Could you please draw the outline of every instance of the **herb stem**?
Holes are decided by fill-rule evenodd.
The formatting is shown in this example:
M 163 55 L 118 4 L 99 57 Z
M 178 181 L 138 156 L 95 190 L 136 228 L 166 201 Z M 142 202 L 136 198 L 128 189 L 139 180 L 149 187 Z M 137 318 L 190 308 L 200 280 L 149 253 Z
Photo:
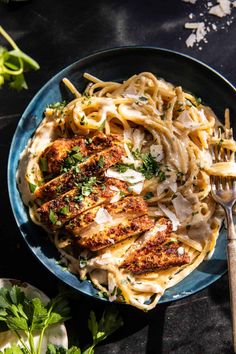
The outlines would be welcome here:
M 18 338 L 20 342 L 28 354 L 31 354 L 31 350 L 28 348 L 21 336 L 17 330 L 14 330 L 14 331 Z
M 16 43 L 14 41 L 3 28 L 4 27 L 0 26 L 0 33 L 9 43 L 14 49 L 19 50 L 20 50 Z

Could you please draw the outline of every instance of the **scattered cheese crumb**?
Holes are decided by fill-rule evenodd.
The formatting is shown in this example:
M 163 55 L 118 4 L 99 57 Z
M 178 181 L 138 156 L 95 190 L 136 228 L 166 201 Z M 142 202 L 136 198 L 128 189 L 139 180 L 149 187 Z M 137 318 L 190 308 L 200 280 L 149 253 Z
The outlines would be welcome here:
M 190 19 L 193 19 L 193 15 L 194 17 L 193 13 L 190 13 L 189 16 Z
M 210 8 L 209 13 L 209 14 L 214 15 L 220 17 L 220 18 L 231 14 L 231 1 L 227 0 L 219 0 L 217 1 L 219 5 L 216 5 Z
M 193 34 L 190 34 L 186 41 L 187 48 L 188 47 L 193 47 L 194 43 L 195 45 L 196 39 L 196 35 L 192 33 Z
M 204 22 L 200 22 L 196 23 L 195 22 L 191 23 L 186 23 L 185 26 L 186 29 L 191 29 L 196 31 L 197 32 L 193 33 L 187 38 L 186 43 L 187 46 L 191 46 L 192 47 L 196 42 L 198 43 L 202 40 L 203 40 L 207 32 L 206 31 Z

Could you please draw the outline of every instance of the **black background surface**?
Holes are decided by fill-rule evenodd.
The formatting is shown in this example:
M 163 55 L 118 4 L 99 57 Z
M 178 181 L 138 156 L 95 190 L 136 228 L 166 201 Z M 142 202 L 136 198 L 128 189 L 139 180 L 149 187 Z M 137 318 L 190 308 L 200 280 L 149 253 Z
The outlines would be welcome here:
M 6 182 L 8 153 L 13 134 L 20 117 L 28 103 L 43 84 L 61 69 L 84 56 L 103 49 L 120 46 L 133 45 L 149 45 L 172 49 L 192 56 L 208 64 L 225 76 L 232 84 L 236 84 L 235 58 L 236 54 L 236 20 L 230 25 L 216 32 L 212 30 L 207 36 L 208 43 L 200 44 L 202 51 L 196 47 L 186 48 L 185 39 L 191 33 L 183 28 L 185 22 L 190 21 L 188 16 L 191 12 L 197 15 L 192 21 L 202 21 L 201 12 L 206 13 L 205 7 L 206 1 L 198 0 L 195 6 L 185 3 L 180 0 L 113 1 L 45 0 L 32 0 L 27 2 L 7 5 L 0 4 L 0 24 L 13 36 L 20 48 L 29 54 L 40 63 L 40 71 L 26 74 L 29 89 L 18 93 L 5 88 L 0 91 L 0 247 L 0 278 L 9 277 L 26 281 L 39 288 L 50 296 L 56 295 L 63 285 L 36 260 L 22 239 L 15 222 L 9 202 Z M 165 305 L 158 305 L 156 309 L 147 314 L 138 311 L 127 306 L 118 306 L 125 322 L 123 328 L 96 349 L 96 353 L 131 354 L 153 353 L 178 354 L 200 353 L 209 354 L 232 353 L 228 279 L 226 275 L 210 287 L 188 298 Z M 93 309 L 97 314 L 101 314 L 106 305 L 102 302 L 74 293 L 71 302 L 73 317 L 67 324 L 70 343 L 75 345 L 78 338 L 83 346 L 88 342 L 87 321 L 89 311 Z M 219 27 L 232 17 L 220 19 L 207 17 L 212 22 L 216 22 Z M 236 16 L 236 9 L 231 14 Z

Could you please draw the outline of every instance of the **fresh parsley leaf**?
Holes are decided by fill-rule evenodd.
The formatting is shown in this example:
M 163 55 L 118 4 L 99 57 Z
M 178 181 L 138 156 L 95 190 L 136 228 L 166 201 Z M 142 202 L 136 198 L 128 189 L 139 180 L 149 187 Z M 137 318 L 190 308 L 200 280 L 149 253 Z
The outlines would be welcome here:
M 2 351 L 0 351 L 0 354 L 29 354 L 29 352 L 23 348 L 22 348 L 16 344 L 13 344 L 10 348 L 6 348 Z
M 28 88 L 27 84 L 25 80 L 24 73 L 29 70 L 39 70 L 39 64 L 33 59 L 23 52 L 16 44 L 9 34 L 0 26 L 0 35 L 2 35 L 6 41 L 10 44 L 13 49 L 9 50 L 1 45 L 0 48 L 0 88 L 8 81 L 10 87 L 17 90 L 26 89 Z
M 123 322 L 116 309 L 112 308 L 114 309 L 105 310 L 99 322 L 98 323 L 94 312 L 92 310 L 90 313 L 90 317 L 88 321 L 88 328 L 89 328 L 92 335 L 93 341 L 92 345 L 83 352 L 82 354 L 93 354 L 94 352 L 94 347 L 100 342 L 104 340 L 110 335 L 123 325 Z
M 69 349 L 65 349 L 65 348 L 52 344 L 49 344 L 47 348 L 46 354 L 81 354 L 81 352 L 80 348 L 76 347 L 77 346 L 73 346 Z

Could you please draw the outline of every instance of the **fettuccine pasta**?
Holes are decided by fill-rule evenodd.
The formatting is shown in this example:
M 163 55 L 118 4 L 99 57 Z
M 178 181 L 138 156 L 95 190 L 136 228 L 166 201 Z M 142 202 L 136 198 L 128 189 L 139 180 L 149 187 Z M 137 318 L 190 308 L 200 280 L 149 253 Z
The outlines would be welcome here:
M 193 95 L 147 72 L 142 72 L 122 82 L 105 82 L 89 74 L 83 74 L 89 83 L 82 93 L 66 78 L 64 83 L 75 97 L 69 102 L 53 104 L 46 108 L 44 118 L 22 155 L 18 173 L 18 184 L 24 203 L 28 205 L 32 220 L 46 230 L 62 256 L 62 260 L 69 270 L 83 279 L 89 278 L 100 293 L 111 301 L 122 301 L 144 310 L 153 309 L 166 289 L 178 283 L 187 276 L 205 259 L 213 253 L 223 218 L 210 193 L 210 175 L 236 175 L 236 166 L 233 159 L 225 163 L 213 163 L 210 150 L 213 145 L 236 152 L 236 145 L 233 139 L 222 139 L 212 134 L 218 126 L 223 129 L 212 110 Z

